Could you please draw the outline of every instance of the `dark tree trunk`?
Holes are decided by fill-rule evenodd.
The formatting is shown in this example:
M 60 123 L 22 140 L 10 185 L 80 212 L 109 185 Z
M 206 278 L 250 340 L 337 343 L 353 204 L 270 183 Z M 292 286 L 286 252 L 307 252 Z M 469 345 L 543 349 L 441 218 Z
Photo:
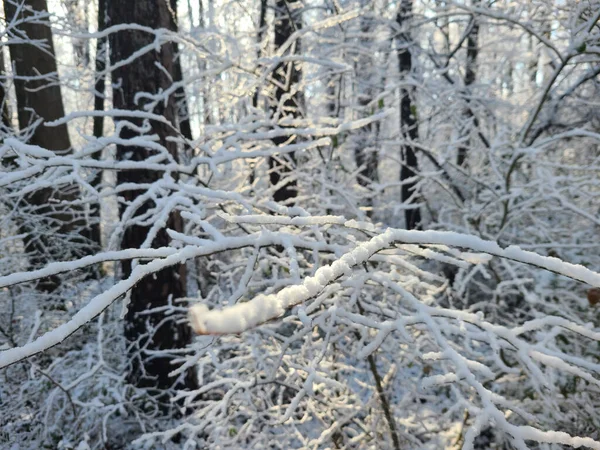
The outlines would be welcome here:
M 460 133 L 461 138 L 466 139 L 470 131 L 470 127 L 473 122 L 473 110 L 468 106 L 470 102 L 471 87 L 474 83 L 476 79 L 476 72 L 478 52 L 478 45 L 479 23 L 476 15 L 472 15 L 471 29 L 467 38 L 467 45 L 465 71 L 464 85 L 465 87 L 464 92 L 467 105 L 463 113 L 463 124 Z M 457 161 L 457 166 L 467 167 L 467 147 L 462 145 L 458 148 Z M 473 4 L 476 6 L 479 4 L 479 0 L 474 0 Z
M 302 94 L 296 90 L 301 77 L 301 72 L 296 62 L 286 62 L 278 65 L 274 71 L 273 78 L 276 85 L 272 107 L 273 115 L 281 117 L 291 116 L 299 118 L 302 102 Z M 269 158 L 270 182 L 272 186 L 284 183 L 274 191 L 274 201 L 292 205 L 297 194 L 297 185 L 295 180 L 284 181 L 286 177 L 291 173 L 296 163 L 295 154 L 289 154 Z M 302 26 L 300 5 L 298 1 L 277 0 L 275 4 L 275 21 L 274 40 L 275 48 L 279 49 L 285 44 L 295 31 L 299 30 Z M 284 55 L 300 54 L 300 41 L 296 40 Z M 290 138 L 283 136 L 272 139 L 276 146 L 282 146 Z
M 11 24 L 7 31 L 10 37 L 22 41 L 9 44 L 10 55 L 15 76 L 14 83 L 17 101 L 18 122 L 21 134 L 29 137 L 27 143 L 52 150 L 59 154 L 66 154 L 71 151 L 68 130 L 66 124 L 55 127 L 45 127 L 43 123 L 64 117 L 64 111 L 50 26 L 46 0 L 3 0 L 7 22 Z M 24 236 L 24 244 L 31 268 L 39 268 L 53 260 L 82 256 L 89 253 L 91 247 L 89 227 L 82 209 L 69 203 L 79 197 L 80 192 L 76 186 L 71 185 L 37 190 L 22 200 L 26 206 L 20 210 L 31 215 L 23 217 L 23 222 L 19 225 Z M 38 286 L 41 290 L 52 291 L 59 286 L 59 278 L 53 277 L 41 281 Z
M 258 30 L 256 38 L 257 44 L 257 60 L 262 57 L 263 42 L 266 26 L 267 0 L 260 0 L 259 17 Z M 252 100 L 252 105 L 254 108 L 258 108 L 261 90 L 264 87 L 260 85 L 255 88 Z M 253 162 L 249 164 L 249 183 L 251 186 L 255 183 L 256 175 L 255 164 Z
M 418 141 L 418 128 L 416 108 L 413 104 L 414 88 L 402 87 L 400 94 L 400 130 L 405 142 L 401 147 L 401 156 L 402 164 L 400 172 L 400 180 L 403 184 L 401 188 L 401 197 L 402 203 L 409 207 L 411 203 L 416 203 L 414 195 L 416 186 L 416 180 L 406 182 L 418 174 L 418 162 L 415 151 L 411 143 Z M 412 0 L 402 0 L 396 19 L 401 31 L 398 36 L 398 56 L 400 77 L 410 76 L 412 69 L 412 55 L 410 47 L 413 44 L 409 29 L 412 16 Z M 421 215 L 419 207 L 411 207 L 405 210 L 405 222 L 406 229 L 418 229 L 421 225 Z
M 94 111 L 104 111 L 105 84 L 105 77 L 102 73 L 105 71 L 108 57 L 107 40 L 104 38 L 99 38 L 96 43 L 96 77 L 95 88 Z M 98 19 L 97 28 L 99 32 L 104 30 L 106 26 L 107 9 L 106 0 L 98 0 Z M 103 137 L 104 117 L 100 116 L 94 117 L 93 128 L 93 135 L 97 138 Z
M 0 82 L 0 101 L 1 103 L 0 108 L 2 128 L 0 130 L 2 134 L 11 134 L 13 130 L 12 129 L 11 117 L 9 107 L 9 103 L 8 90 L 5 85 L 5 82 Z M 0 50 L 0 75 L 4 77 L 6 74 L 6 68 L 4 60 L 4 54 Z
M 141 312 L 168 304 L 169 297 L 176 299 L 186 295 L 186 274 L 184 265 L 178 265 L 161 271 L 144 279 L 133 288 L 126 318 L 125 335 L 131 345 L 131 364 L 128 376 L 129 381 L 140 387 L 158 390 L 158 399 L 167 401 L 168 397 L 166 390 L 172 388 L 197 388 L 197 378 L 194 370 L 188 370 L 175 381 L 167 375 L 176 368 L 168 351 L 183 348 L 191 342 L 191 331 L 187 324 L 177 324 L 161 313 L 139 316 Z M 137 110 L 143 108 L 144 101 L 134 101 L 137 93 L 155 94 L 171 85 L 175 68 L 174 45 L 165 43 L 159 52 L 148 52 L 128 65 L 114 69 L 111 76 L 118 87 L 113 94 L 113 106 L 118 109 Z M 126 23 L 135 23 L 155 29 L 172 27 L 169 4 L 164 0 L 140 0 L 133 2 L 125 2 L 121 0 L 108 0 L 108 15 L 111 25 Z M 112 64 L 129 57 L 137 50 L 154 42 L 154 35 L 143 31 L 124 30 L 110 35 L 110 56 Z M 176 136 L 176 131 L 169 125 L 154 121 L 150 133 L 158 135 L 160 142 L 176 160 L 178 155 L 176 143 L 166 139 Z M 153 171 L 128 170 L 118 173 L 117 183 L 153 183 L 162 176 Z M 147 226 L 134 225 L 125 230 L 122 243 L 122 248 L 139 248 L 145 240 L 149 230 Z M 147 148 L 119 145 L 117 149 L 117 159 L 143 161 L 157 153 Z M 177 121 L 177 108 L 176 99 L 173 95 L 166 104 L 158 102 L 152 113 L 163 115 L 174 126 Z M 181 231 L 182 225 L 180 215 L 172 212 L 167 224 L 168 228 Z M 166 246 L 170 241 L 164 228 L 151 243 L 155 247 Z M 126 126 L 121 130 L 121 137 L 126 139 L 138 136 L 138 131 Z M 127 203 L 134 201 L 140 193 L 136 190 L 123 192 L 123 197 Z M 139 208 L 137 214 L 143 214 L 153 207 L 153 203 L 149 202 Z M 124 276 L 128 276 L 131 271 L 131 264 L 126 261 L 123 265 Z M 141 120 L 127 119 L 135 125 L 141 125 Z M 157 351 L 163 351 L 160 356 L 151 354 Z M 127 205 L 121 205 L 122 212 Z
M 266 26 L 266 18 L 267 4 L 267 0 L 260 0 L 259 19 L 257 38 L 257 42 L 258 46 L 257 51 L 257 59 L 260 59 L 262 55 L 262 50 L 264 34 Z M 255 91 L 253 97 L 253 106 L 258 108 L 258 104 L 260 92 L 260 86 L 258 86 Z
M 64 110 L 60 88 L 57 79 L 57 68 L 51 30 L 47 24 L 39 21 L 48 20 L 48 10 L 46 0 L 4 0 L 4 5 L 7 21 L 15 20 L 19 23 L 15 27 L 8 30 L 14 37 L 44 42 L 44 49 L 29 43 L 16 43 L 9 46 L 12 63 L 17 76 L 14 82 L 18 108 L 18 116 L 19 126 L 22 132 L 33 124 L 37 119 L 41 119 L 45 122 L 55 120 L 64 116 Z M 66 123 L 57 127 L 51 127 L 37 126 L 28 143 L 64 154 L 70 150 L 70 142 Z M 22 9 L 18 12 L 18 5 L 23 5 Z M 36 15 L 41 20 L 32 20 Z M 27 81 L 22 77 L 32 77 Z

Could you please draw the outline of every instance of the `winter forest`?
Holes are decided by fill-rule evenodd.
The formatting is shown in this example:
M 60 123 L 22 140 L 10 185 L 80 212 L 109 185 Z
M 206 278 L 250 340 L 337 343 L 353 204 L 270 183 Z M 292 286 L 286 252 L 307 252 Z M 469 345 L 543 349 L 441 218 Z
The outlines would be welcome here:
M 1 0 L 0 37 L 0 450 L 224 449 L 600 449 L 600 0 Z

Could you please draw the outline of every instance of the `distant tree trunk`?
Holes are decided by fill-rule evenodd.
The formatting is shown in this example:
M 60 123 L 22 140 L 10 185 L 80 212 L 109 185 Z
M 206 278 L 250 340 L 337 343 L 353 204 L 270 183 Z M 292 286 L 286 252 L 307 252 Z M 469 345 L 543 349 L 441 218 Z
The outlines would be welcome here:
M 59 154 L 66 154 L 71 151 L 68 130 L 66 124 L 55 127 L 44 127 L 44 122 L 56 120 L 65 116 L 59 81 L 46 0 L 4 0 L 5 15 L 8 25 L 7 32 L 15 41 L 23 38 L 24 42 L 14 42 L 9 45 L 11 60 L 15 76 L 14 83 L 17 101 L 18 122 L 21 134 L 28 137 L 28 143 L 52 150 Z M 61 259 L 70 252 L 74 256 L 82 256 L 90 251 L 90 230 L 82 210 L 68 203 L 80 196 L 77 187 L 71 185 L 37 190 L 23 200 L 27 207 L 22 209 L 32 215 L 19 226 L 24 235 L 25 250 L 32 268 L 38 268 L 53 260 Z M 43 290 L 51 291 L 57 288 L 59 283 L 57 276 L 41 281 L 38 287 Z
M 182 85 L 176 89 L 175 95 L 177 106 L 177 113 L 179 128 L 183 137 L 188 140 L 192 140 L 192 135 L 190 119 L 190 112 L 184 87 Z M 181 56 L 177 42 L 172 42 L 174 59 L 173 64 L 174 69 L 173 78 L 175 82 L 183 82 L 183 74 L 181 62 Z M 170 22 L 169 30 L 176 32 L 178 31 L 177 5 L 177 0 L 170 0 L 170 8 L 169 12 Z
M 3 133 L 12 133 L 12 128 L 11 117 L 9 107 L 9 102 L 8 91 L 5 86 L 5 82 L 0 82 L 0 101 L 1 103 L 0 108 L 2 128 L 1 131 Z M 6 68 L 4 60 L 4 55 L 2 51 L 0 51 L 0 75 L 5 77 L 6 73 Z
M 94 105 L 94 111 L 99 112 L 104 111 L 105 86 L 105 75 L 102 73 L 106 70 L 108 57 L 107 38 L 98 38 L 96 44 L 96 64 L 95 71 L 96 73 Z M 107 9 L 106 0 L 98 0 L 97 31 L 103 31 L 106 27 L 106 23 Z M 101 242 L 100 217 L 100 210 L 99 205 L 93 213 L 96 219 L 91 226 L 91 239 L 99 243 Z M 94 116 L 93 127 L 93 136 L 100 139 L 104 133 L 104 118 L 102 115 Z M 98 170 L 90 183 L 94 188 L 99 189 L 102 181 L 102 170 Z M 94 159 L 101 159 L 101 151 L 94 153 Z
M 447 15 L 443 14 L 438 21 L 438 27 L 443 37 L 443 52 L 446 57 L 450 54 L 451 44 L 451 40 L 449 23 L 449 19 Z M 443 0 L 439 1 L 439 0 L 435 4 L 443 11 L 448 8 L 447 2 Z
M 302 104 L 302 94 L 296 89 L 301 77 L 301 71 L 296 62 L 279 63 L 274 72 L 273 77 L 276 84 L 274 100 L 272 107 L 274 116 L 286 116 L 299 117 Z M 275 4 L 275 19 L 274 42 L 276 50 L 281 48 L 295 32 L 301 28 L 301 2 L 296 0 L 277 0 Z M 271 186 L 275 186 L 284 181 L 285 177 L 291 173 L 296 162 L 294 154 L 269 157 L 270 179 Z M 297 185 L 295 180 L 289 180 L 275 190 L 274 201 L 292 205 L 297 194 Z M 300 41 L 296 40 L 285 55 L 300 54 Z M 277 146 L 283 145 L 289 138 L 282 136 L 273 139 L 273 143 Z
M 257 47 L 257 61 L 262 57 L 263 49 L 263 42 L 266 26 L 267 0 L 260 0 L 258 28 L 256 37 Z M 257 85 L 252 98 L 252 105 L 254 108 L 258 108 L 261 91 L 263 87 L 262 85 Z M 249 184 L 253 186 L 256 178 L 256 168 L 254 162 L 249 162 Z
M 471 29 L 467 38 L 467 44 L 464 85 L 465 101 L 468 105 L 470 102 L 471 87 L 474 83 L 476 79 L 476 72 L 478 52 L 479 52 L 478 46 L 479 24 L 477 15 L 473 14 L 471 21 Z M 463 124 L 460 133 L 460 138 L 467 139 L 470 132 L 470 127 L 473 121 L 473 110 L 468 106 L 463 113 Z M 457 166 L 466 167 L 467 163 L 467 147 L 462 145 L 458 148 L 457 161 Z M 474 0 L 472 5 L 476 6 L 479 4 L 479 0 Z
M 400 172 L 400 180 L 403 184 L 401 188 L 401 200 L 406 207 L 415 202 L 414 191 L 416 187 L 416 181 L 406 181 L 416 176 L 418 172 L 418 161 L 413 147 L 410 143 L 418 140 L 417 108 L 413 105 L 414 87 L 403 87 L 400 92 L 400 130 L 405 142 L 401 147 L 401 154 L 402 164 Z M 401 31 L 398 35 L 398 56 L 400 77 L 410 76 L 412 69 L 412 56 L 410 46 L 413 44 L 409 29 L 412 16 L 412 0 L 402 0 L 396 19 Z M 405 225 L 408 230 L 420 228 L 421 222 L 420 207 L 405 209 Z
M 511 62 L 507 64 L 506 65 L 506 71 L 503 88 L 505 88 L 505 93 L 506 91 L 505 97 L 512 96 L 513 92 L 514 94 L 514 89 L 513 76 L 514 72 L 513 63 Z
M 89 28 L 89 20 L 88 9 L 87 7 L 91 2 L 84 0 L 62 0 L 62 5 L 67 9 L 66 19 L 70 26 L 70 29 L 76 32 L 76 33 L 87 32 Z M 85 38 L 73 37 L 71 39 L 76 64 L 80 65 L 86 68 L 89 66 L 90 60 L 90 39 Z
M 327 74 L 325 89 L 326 100 L 325 105 L 325 112 L 329 118 L 335 118 L 339 117 L 341 107 L 340 102 L 342 79 L 343 79 L 341 74 L 332 72 L 327 68 L 322 68 Z M 323 31 L 323 36 L 326 41 L 333 41 L 337 34 L 337 33 L 344 34 L 344 29 L 339 23 L 337 27 Z M 331 2 L 324 2 L 325 10 L 324 15 L 325 18 L 337 15 L 340 13 L 339 9 L 335 3 Z M 344 58 L 345 56 L 345 50 L 342 50 L 342 54 L 336 56 Z M 321 47 L 329 49 L 330 44 L 326 44 Z
M 161 401 L 168 401 L 167 390 L 173 387 L 193 389 L 197 387 L 197 378 L 194 370 L 188 370 L 175 381 L 167 375 L 178 366 L 172 364 L 173 357 L 166 354 L 169 350 L 185 348 L 191 341 L 191 331 L 187 324 L 178 324 L 167 319 L 163 313 L 140 316 L 140 312 L 167 305 L 169 298 L 176 299 L 186 295 L 186 279 L 185 264 L 163 270 L 142 280 L 132 289 L 131 300 L 126 318 L 125 335 L 131 345 L 131 363 L 128 376 L 130 382 L 140 387 L 158 391 L 157 398 Z M 120 86 L 113 94 L 113 106 L 118 109 L 139 110 L 143 107 L 143 101 L 135 102 L 136 95 L 143 92 L 155 94 L 170 87 L 173 78 L 175 57 L 173 44 L 164 44 L 159 52 L 149 52 L 127 65 L 115 69 L 112 73 L 113 80 Z M 172 27 L 169 5 L 165 0 L 138 0 L 134 2 L 119 0 L 108 0 L 108 15 L 111 25 L 134 23 L 155 29 Z M 110 56 L 112 64 L 129 57 L 138 50 L 154 42 L 154 34 L 129 29 L 110 34 Z M 135 170 L 126 170 L 118 173 L 117 184 L 134 183 L 153 183 L 162 176 L 153 171 Z M 166 139 L 177 135 L 172 127 L 155 120 L 152 124 L 152 133 L 158 135 L 160 142 L 174 158 L 178 158 L 176 142 Z M 143 161 L 157 153 L 153 150 L 143 147 L 119 145 L 117 149 L 117 160 Z M 134 225 L 124 231 L 122 248 L 140 248 L 149 231 L 147 226 Z M 177 103 L 173 95 L 166 104 L 158 102 L 152 113 L 163 115 L 174 126 L 177 121 Z M 172 212 L 167 224 L 169 228 L 182 231 L 182 223 L 179 214 Z M 152 245 L 157 247 L 169 245 L 169 237 L 164 229 L 159 232 Z M 121 132 L 121 138 L 129 139 L 138 136 L 138 132 L 125 126 Z M 140 193 L 136 189 L 122 193 L 127 203 L 134 201 Z M 138 214 L 143 214 L 152 207 L 152 203 L 146 203 L 137 210 Z M 123 265 L 124 276 L 131 274 L 131 264 L 126 261 Z M 138 119 L 127 119 L 139 127 L 143 121 Z M 162 355 L 153 355 L 157 351 L 163 351 Z
M 373 114 L 380 105 L 373 105 L 376 95 L 376 91 L 383 83 L 377 65 L 376 52 L 370 51 L 373 47 L 374 42 L 370 35 L 372 31 L 372 15 L 360 17 L 361 27 L 360 47 L 356 68 L 358 103 L 360 107 L 360 118 L 366 118 Z M 358 131 L 354 147 L 355 164 L 359 170 L 357 179 L 358 185 L 370 190 L 372 184 L 378 182 L 378 167 L 379 157 L 377 143 L 379 132 L 379 123 L 375 122 Z M 371 195 L 367 201 L 367 216 L 372 217 L 373 199 Z
M 535 38 L 531 33 L 529 36 L 528 45 L 529 55 L 527 65 L 527 72 L 529 75 L 529 80 L 532 86 L 535 86 L 537 77 L 537 72 L 539 59 L 539 55 L 536 49 Z
M 540 61 L 540 70 L 542 77 L 542 83 L 545 84 L 553 75 L 555 68 L 551 52 L 545 45 L 540 50 L 538 57 Z M 552 8 L 549 8 L 549 5 L 545 4 L 539 11 L 543 21 L 541 28 L 541 35 L 548 41 L 552 41 L 552 23 L 554 19 L 553 17 Z
M 259 19 L 257 37 L 257 59 L 260 59 L 262 55 L 262 50 L 264 34 L 266 26 L 266 22 L 267 0 L 260 0 Z M 258 104 L 260 92 L 260 86 L 258 86 L 255 91 L 253 97 L 253 103 L 252 103 L 255 108 L 258 107 Z
M 102 74 L 106 69 L 108 55 L 107 42 L 106 38 L 98 38 L 96 44 L 96 77 L 95 88 L 94 111 L 104 111 L 105 83 L 105 76 Z M 107 9 L 106 0 L 98 0 L 98 8 L 97 29 L 99 33 L 106 28 L 106 23 Z M 94 117 L 93 128 L 93 133 L 94 137 L 99 138 L 103 136 L 104 118 L 102 115 Z

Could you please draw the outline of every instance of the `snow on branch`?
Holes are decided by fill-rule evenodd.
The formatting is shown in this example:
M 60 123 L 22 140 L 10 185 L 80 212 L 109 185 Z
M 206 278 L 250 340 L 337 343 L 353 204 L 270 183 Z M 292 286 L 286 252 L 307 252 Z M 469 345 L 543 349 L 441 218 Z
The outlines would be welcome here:
M 84 268 L 94 264 L 113 261 L 119 261 L 131 259 L 144 259 L 165 258 L 177 252 L 174 248 L 163 247 L 158 249 L 130 249 L 118 251 L 110 251 L 84 257 L 78 260 L 52 263 L 41 269 L 25 272 L 18 272 L 0 277 L 0 288 L 6 287 L 51 276 Z
M 0 352 L 0 368 L 2 368 L 46 350 L 58 344 L 101 313 L 116 300 L 127 292 L 138 282 L 143 278 L 162 269 L 182 262 L 191 257 L 193 249 L 188 248 L 162 259 L 155 260 L 145 265 L 137 265 L 130 277 L 121 281 L 106 291 L 92 299 L 89 304 L 76 313 L 72 319 L 25 345 Z
M 388 247 L 393 243 L 430 244 L 444 245 L 452 247 L 461 247 L 535 266 L 587 283 L 595 287 L 600 287 L 600 274 L 590 270 L 583 266 L 568 263 L 552 257 L 546 257 L 511 246 L 503 249 L 495 242 L 482 240 L 478 237 L 451 232 L 389 229 L 387 231 L 358 246 L 333 263 L 317 270 L 314 276 L 308 277 L 299 285 L 289 286 L 274 294 L 257 296 L 248 302 L 238 304 L 219 310 L 209 311 L 205 305 L 195 305 L 190 308 L 190 322 L 197 334 L 230 334 L 241 333 L 268 321 L 282 316 L 286 310 L 317 295 L 329 284 L 341 276 L 350 274 L 353 267 L 366 263 L 376 253 Z M 348 226 L 352 226 L 355 221 L 347 221 Z

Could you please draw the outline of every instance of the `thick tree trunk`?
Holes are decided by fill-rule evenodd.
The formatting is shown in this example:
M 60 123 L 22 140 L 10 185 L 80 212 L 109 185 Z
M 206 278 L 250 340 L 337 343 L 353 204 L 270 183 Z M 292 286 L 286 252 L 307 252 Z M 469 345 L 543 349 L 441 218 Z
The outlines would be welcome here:
M 64 116 L 64 110 L 58 77 L 52 35 L 49 25 L 42 22 L 48 19 L 48 10 L 46 0 L 4 0 L 5 14 L 8 22 L 15 21 L 17 27 L 7 30 L 15 37 L 44 43 L 35 45 L 30 43 L 16 43 L 9 46 L 11 59 L 16 75 L 14 83 L 17 100 L 19 128 L 23 131 L 32 125 L 38 119 L 51 122 Z M 71 147 L 67 128 L 65 124 L 55 127 L 37 126 L 28 143 L 61 153 L 67 153 Z
M 64 117 L 64 112 L 51 29 L 48 23 L 49 17 L 46 0 L 3 0 L 7 24 L 7 32 L 13 40 L 9 47 L 15 77 L 14 81 L 18 110 L 18 121 L 21 134 L 28 137 L 27 143 L 55 151 L 58 155 L 71 152 L 68 131 L 66 124 L 55 127 L 45 127 L 43 123 Z M 25 250 L 32 268 L 38 268 L 53 260 L 82 256 L 90 252 L 90 231 L 83 209 L 68 204 L 80 195 L 76 186 L 58 186 L 53 189 L 40 189 L 29 195 L 23 201 L 27 206 L 21 209 L 31 215 L 23 218 L 23 222 L 20 226 L 24 236 Z M 59 286 L 58 278 L 54 277 L 41 281 L 39 289 L 50 291 Z
M 281 117 L 290 116 L 299 118 L 302 101 L 302 94 L 296 90 L 301 77 L 301 71 L 295 62 L 280 63 L 274 71 L 273 78 L 276 84 L 275 93 L 272 106 L 273 115 Z M 297 185 L 295 180 L 285 181 L 285 177 L 291 173 L 296 163 L 294 154 L 290 154 L 269 158 L 270 178 L 271 185 L 275 186 L 283 182 L 275 191 L 273 197 L 276 202 L 280 202 L 290 206 L 294 203 L 294 199 L 297 195 Z M 275 48 L 279 49 L 285 44 L 295 31 L 299 30 L 302 26 L 301 15 L 301 5 L 299 1 L 277 0 L 275 4 L 275 21 L 274 40 Z M 284 55 L 300 54 L 300 41 L 296 40 Z M 277 146 L 283 145 L 289 137 L 281 136 L 273 139 L 273 143 Z
M 400 130 L 405 142 L 401 147 L 401 154 L 402 164 L 400 172 L 400 180 L 403 184 L 401 188 L 401 202 L 407 206 L 415 202 L 414 190 L 417 184 L 415 180 L 407 181 L 415 177 L 418 172 L 418 162 L 415 151 L 411 143 L 418 141 L 418 128 L 416 108 L 413 104 L 414 88 L 402 87 L 400 94 Z M 412 0 L 402 0 L 396 19 L 401 31 L 398 36 L 398 50 L 399 72 L 401 77 L 409 76 L 412 70 L 412 56 L 410 48 L 412 40 L 409 30 L 410 22 L 412 18 Z M 405 212 L 405 225 L 408 230 L 420 228 L 421 220 L 420 207 L 409 207 Z
M 183 348 L 191 342 L 191 329 L 185 324 L 177 324 L 161 313 L 139 316 L 142 311 L 167 305 L 170 297 L 176 299 L 186 295 L 186 280 L 185 265 L 179 265 L 161 271 L 144 279 L 133 288 L 126 318 L 125 334 L 131 345 L 131 364 L 128 376 L 129 381 L 140 387 L 158 390 L 158 400 L 168 400 L 165 390 L 173 388 L 197 388 L 197 378 L 194 370 L 189 370 L 175 381 L 168 374 L 176 368 L 168 351 Z M 115 69 L 112 73 L 113 81 L 120 86 L 113 94 L 113 106 L 118 109 L 137 110 L 143 108 L 143 100 L 136 101 L 136 94 L 141 93 L 155 94 L 170 87 L 175 72 L 174 45 L 165 43 L 159 52 L 149 52 L 127 65 Z M 125 2 L 121 0 L 108 0 L 108 15 L 111 25 L 126 23 L 135 23 L 155 29 L 171 27 L 170 7 L 166 0 L 140 0 L 133 2 Z M 113 64 L 126 58 L 154 41 L 154 35 L 146 32 L 130 30 L 124 30 L 110 35 L 110 57 Z M 176 143 L 167 139 L 176 135 L 176 131 L 170 125 L 154 121 L 150 133 L 158 135 L 160 142 L 176 160 L 178 155 Z M 119 173 L 117 179 L 118 184 L 133 183 L 153 183 L 161 177 L 154 171 L 128 170 Z M 145 240 L 149 230 L 147 226 L 134 225 L 125 230 L 122 243 L 122 248 L 139 248 Z M 157 153 L 147 148 L 119 145 L 117 149 L 117 159 L 143 161 Z M 175 95 L 166 104 L 159 102 L 152 112 L 163 116 L 174 126 L 177 121 L 177 108 Z M 155 247 L 169 245 L 169 237 L 163 228 L 151 244 Z M 172 212 L 166 227 L 181 231 L 182 227 L 180 215 Z M 124 126 L 120 137 L 126 139 L 138 136 L 139 131 Z M 136 189 L 122 193 L 127 204 L 134 201 L 140 193 Z M 138 215 L 147 212 L 153 205 L 150 201 L 137 210 Z M 128 276 L 131 271 L 131 263 L 123 263 L 124 276 Z M 141 125 L 142 120 L 126 119 L 136 125 Z M 156 351 L 165 352 L 155 356 Z

